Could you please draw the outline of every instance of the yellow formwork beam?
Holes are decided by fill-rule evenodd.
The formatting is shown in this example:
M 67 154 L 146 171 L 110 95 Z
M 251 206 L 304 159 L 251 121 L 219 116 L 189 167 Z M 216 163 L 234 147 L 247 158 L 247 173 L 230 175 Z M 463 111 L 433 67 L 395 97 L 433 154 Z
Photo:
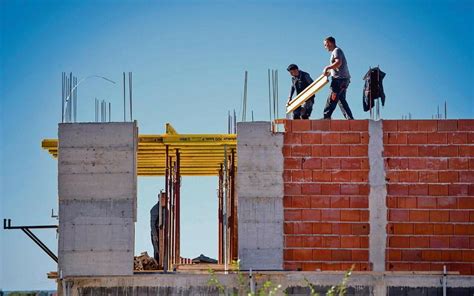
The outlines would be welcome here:
M 184 176 L 213 176 L 218 175 L 219 168 L 224 161 L 224 154 L 230 155 L 233 149 L 236 153 L 237 140 L 235 134 L 180 134 L 167 122 L 165 134 L 157 135 L 153 134 L 139 135 L 138 140 L 137 165 L 137 172 L 139 176 L 161 176 L 165 175 L 165 167 L 166 147 L 168 147 L 169 155 L 174 158 L 177 148 L 180 152 L 180 173 Z M 44 139 L 42 142 L 42 148 L 48 151 L 52 156 L 56 158 L 58 154 L 58 139 Z

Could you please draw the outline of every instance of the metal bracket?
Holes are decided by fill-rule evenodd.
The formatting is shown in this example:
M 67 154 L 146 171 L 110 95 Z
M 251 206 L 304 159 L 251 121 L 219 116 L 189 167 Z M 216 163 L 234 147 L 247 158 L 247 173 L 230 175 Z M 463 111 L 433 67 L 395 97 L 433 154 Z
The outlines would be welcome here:
M 49 256 L 57 263 L 58 261 L 58 257 L 29 229 L 48 229 L 53 228 L 57 229 L 59 225 L 45 225 L 23 226 L 11 226 L 11 219 L 4 219 L 3 222 L 3 228 L 6 230 L 16 229 L 20 229 L 31 239 Z

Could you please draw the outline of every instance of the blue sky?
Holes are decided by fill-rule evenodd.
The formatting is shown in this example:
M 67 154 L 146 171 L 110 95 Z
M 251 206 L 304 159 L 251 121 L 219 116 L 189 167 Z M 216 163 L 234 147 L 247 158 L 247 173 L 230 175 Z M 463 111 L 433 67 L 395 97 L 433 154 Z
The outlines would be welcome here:
M 334 35 L 338 44 L 345 52 L 353 79 L 346 96 L 356 118 L 367 118 L 369 114 L 362 112 L 362 77 L 370 66 L 379 65 L 387 74 L 384 84 L 388 101 L 381 114 L 385 118 L 399 118 L 410 111 L 414 118 L 430 118 L 436 111 L 436 106 L 448 100 L 448 118 L 474 118 L 473 26 L 474 1 L 169 1 L 42 1 L 0 0 L 0 169 L 0 217 L 12 217 L 14 224 L 46 224 L 57 223 L 50 216 L 51 209 L 57 210 L 57 164 L 40 146 L 41 139 L 56 137 L 61 105 L 61 71 L 73 71 L 78 77 L 99 74 L 120 82 L 122 71 L 134 71 L 134 116 L 142 133 L 163 133 L 165 122 L 170 122 L 181 133 L 222 133 L 227 131 L 227 110 L 239 110 L 245 69 L 249 71 L 248 114 L 254 109 L 255 120 L 268 120 L 267 68 L 278 69 L 280 74 L 280 106 L 284 105 L 289 89 L 290 78 L 285 70 L 288 64 L 295 63 L 314 77 L 318 76 L 330 57 L 322 46 L 323 37 Z M 184 256 L 194 257 L 202 253 L 215 257 L 217 252 L 216 178 L 183 178 L 182 251 Z M 1 230 L 0 235 L 0 289 L 55 289 L 54 282 L 46 279 L 46 272 L 56 270 L 53 262 L 21 232 Z M 91 121 L 94 117 L 94 97 L 112 102 L 112 120 L 121 121 L 121 84 L 114 85 L 91 79 L 80 86 L 78 117 L 79 121 Z M 139 178 L 138 219 L 136 226 L 136 252 L 147 250 L 150 254 L 148 212 L 159 190 L 164 187 L 162 178 Z M 53 230 L 35 232 L 56 252 L 57 240 Z M 316 98 L 312 118 L 321 118 L 327 89 Z M 333 118 L 343 118 L 338 109 Z

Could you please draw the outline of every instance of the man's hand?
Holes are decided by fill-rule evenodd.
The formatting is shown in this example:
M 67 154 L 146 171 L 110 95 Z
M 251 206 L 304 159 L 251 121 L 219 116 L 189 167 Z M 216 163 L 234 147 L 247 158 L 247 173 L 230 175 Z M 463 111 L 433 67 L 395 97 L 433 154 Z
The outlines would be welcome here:
M 322 72 L 324 76 L 328 76 L 329 74 L 330 67 L 328 66 L 324 67 L 324 68 Z
M 290 102 L 292 99 L 289 95 L 288 100 L 286 104 L 288 106 Z

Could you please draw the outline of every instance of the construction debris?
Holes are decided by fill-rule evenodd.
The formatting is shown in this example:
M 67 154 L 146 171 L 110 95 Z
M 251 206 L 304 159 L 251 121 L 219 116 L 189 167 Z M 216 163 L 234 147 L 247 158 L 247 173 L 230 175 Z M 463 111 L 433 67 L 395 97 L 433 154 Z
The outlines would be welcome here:
M 159 268 L 157 261 L 153 258 L 149 256 L 147 252 L 142 252 L 141 255 L 137 256 L 134 257 L 134 271 L 153 270 L 158 270 Z

